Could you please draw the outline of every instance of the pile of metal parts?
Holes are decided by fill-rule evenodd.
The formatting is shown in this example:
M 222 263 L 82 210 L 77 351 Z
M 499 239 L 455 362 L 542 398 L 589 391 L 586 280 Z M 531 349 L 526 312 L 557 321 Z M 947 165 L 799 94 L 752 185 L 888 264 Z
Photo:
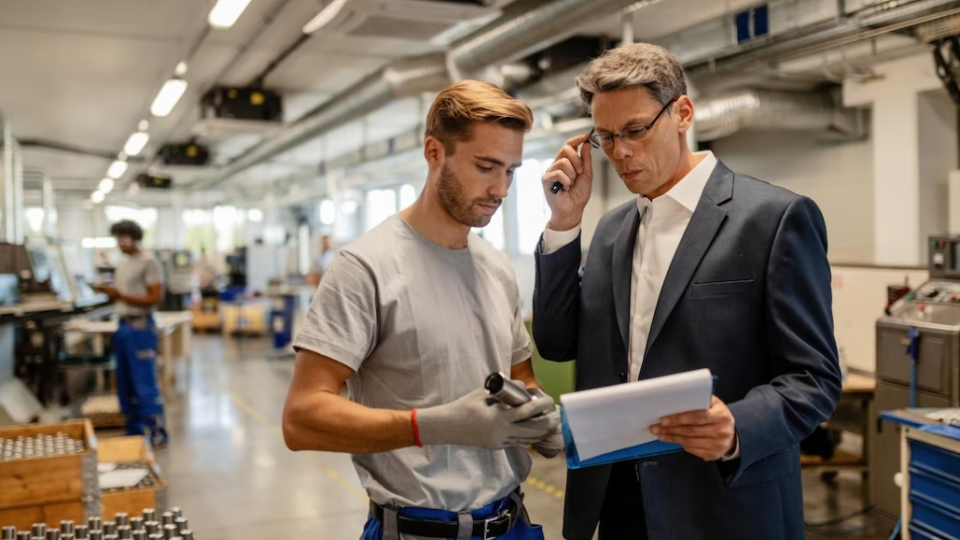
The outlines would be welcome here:
M 43 523 L 33 524 L 31 531 L 17 531 L 15 527 L 3 527 L 0 531 L 0 540 L 194 540 L 193 532 L 189 529 L 188 522 L 179 508 L 175 508 L 159 515 L 155 509 L 144 509 L 141 517 L 131 517 L 124 513 L 117 513 L 113 521 L 104 521 L 97 517 L 90 517 L 86 525 L 77 525 L 72 521 L 61 521 L 59 529 L 49 528 Z
M 54 435 L 39 435 L 35 437 L 25 437 L 21 436 L 14 439 L 8 439 L 0 438 L 0 461 L 9 461 L 32 458 L 70 455 L 82 453 L 86 450 L 85 444 L 80 440 L 73 439 L 65 433 L 58 433 Z

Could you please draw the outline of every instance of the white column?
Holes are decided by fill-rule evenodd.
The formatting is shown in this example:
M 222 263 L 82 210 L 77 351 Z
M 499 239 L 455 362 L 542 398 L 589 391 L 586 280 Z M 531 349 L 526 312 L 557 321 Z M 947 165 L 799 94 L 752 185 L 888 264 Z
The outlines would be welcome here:
M 919 120 L 919 93 L 942 88 L 931 56 L 925 53 L 919 55 L 875 66 L 876 76 L 861 81 L 849 80 L 844 83 L 844 105 L 850 107 L 872 105 L 872 122 L 874 185 L 874 236 L 875 264 L 908 265 L 924 264 L 924 247 L 921 243 L 922 216 Z M 850 204 L 869 204 L 871 201 L 850 201 Z

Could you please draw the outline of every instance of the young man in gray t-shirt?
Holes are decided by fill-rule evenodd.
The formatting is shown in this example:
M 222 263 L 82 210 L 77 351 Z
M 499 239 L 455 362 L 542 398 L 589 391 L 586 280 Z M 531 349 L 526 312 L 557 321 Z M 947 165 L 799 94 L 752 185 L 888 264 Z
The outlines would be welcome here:
M 532 466 L 524 444 L 551 458 L 562 449 L 558 412 L 551 399 L 540 391 L 531 366 L 532 347 L 521 317 L 519 290 L 508 258 L 470 231 L 488 224 L 506 196 L 521 158 L 523 137 L 533 121 L 530 109 L 493 85 L 467 80 L 441 92 L 428 115 L 424 153 L 429 167 L 428 182 L 415 204 L 387 220 L 337 254 L 321 282 L 294 346 L 298 352 L 296 369 L 284 413 L 284 435 L 291 450 L 350 452 L 373 505 L 362 539 L 499 537 L 512 540 L 543 538 L 540 529 L 527 521 L 518 490 Z M 511 409 L 491 404 L 482 388 L 488 374 L 502 372 L 525 385 L 535 397 L 530 403 Z M 340 398 L 339 389 L 346 381 L 351 399 Z

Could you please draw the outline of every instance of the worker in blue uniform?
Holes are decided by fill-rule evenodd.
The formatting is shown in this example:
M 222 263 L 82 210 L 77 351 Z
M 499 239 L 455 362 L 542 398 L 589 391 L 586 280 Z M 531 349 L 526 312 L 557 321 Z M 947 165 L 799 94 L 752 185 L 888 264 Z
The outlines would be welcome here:
M 118 395 L 122 411 L 126 419 L 126 431 L 128 435 L 147 435 L 155 447 L 167 444 L 162 396 L 159 390 L 156 375 L 156 363 L 158 339 L 153 313 L 163 299 L 162 278 L 159 264 L 151 255 L 142 251 L 139 245 L 143 237 L 143 230 L 136 222 L 125 220 L 111 226 L 111 233 L 116 239 L 119 248 L 127 257 L 116 269 L 114 286 L 101 288 L 115 303 L 115 311 L 120 317 L 118 330 L 114 336 L 113 344 L 117 367 L 116 374 Z

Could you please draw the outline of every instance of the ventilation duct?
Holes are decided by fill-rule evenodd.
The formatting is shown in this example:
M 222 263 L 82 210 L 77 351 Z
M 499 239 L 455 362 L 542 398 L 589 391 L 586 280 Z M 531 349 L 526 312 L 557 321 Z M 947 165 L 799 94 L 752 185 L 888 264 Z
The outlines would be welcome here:
M 797 93 L 751 90 L 745 90 L 696 101 L 695 128 L 698 140 L 709 141 L 728 136 L 742 130 L 791 131 L 803 131 L 854 136 L 860 133 L 861 127 L 857 111 L 840 107 L 831 95 L 826 93 Z
M 255 165 L 259 164 L 376 109 L 398 98 L 441 89 L 452 81 L 490 66 L 506 63 L 563 40 L 575 34 L 583 25 L 636 4 L 637 0 L 519 0 L 508 6 L 501 17 L 454 44 L 448 56 L 430 55 L 398 61 L 353 85 L 319 107 L 219 170 L 212 177 L 194 184 L 191 189 L 202 189 L 218 184 Z M 660 0 L 648 0 L 641 5 L 656 3 Z

